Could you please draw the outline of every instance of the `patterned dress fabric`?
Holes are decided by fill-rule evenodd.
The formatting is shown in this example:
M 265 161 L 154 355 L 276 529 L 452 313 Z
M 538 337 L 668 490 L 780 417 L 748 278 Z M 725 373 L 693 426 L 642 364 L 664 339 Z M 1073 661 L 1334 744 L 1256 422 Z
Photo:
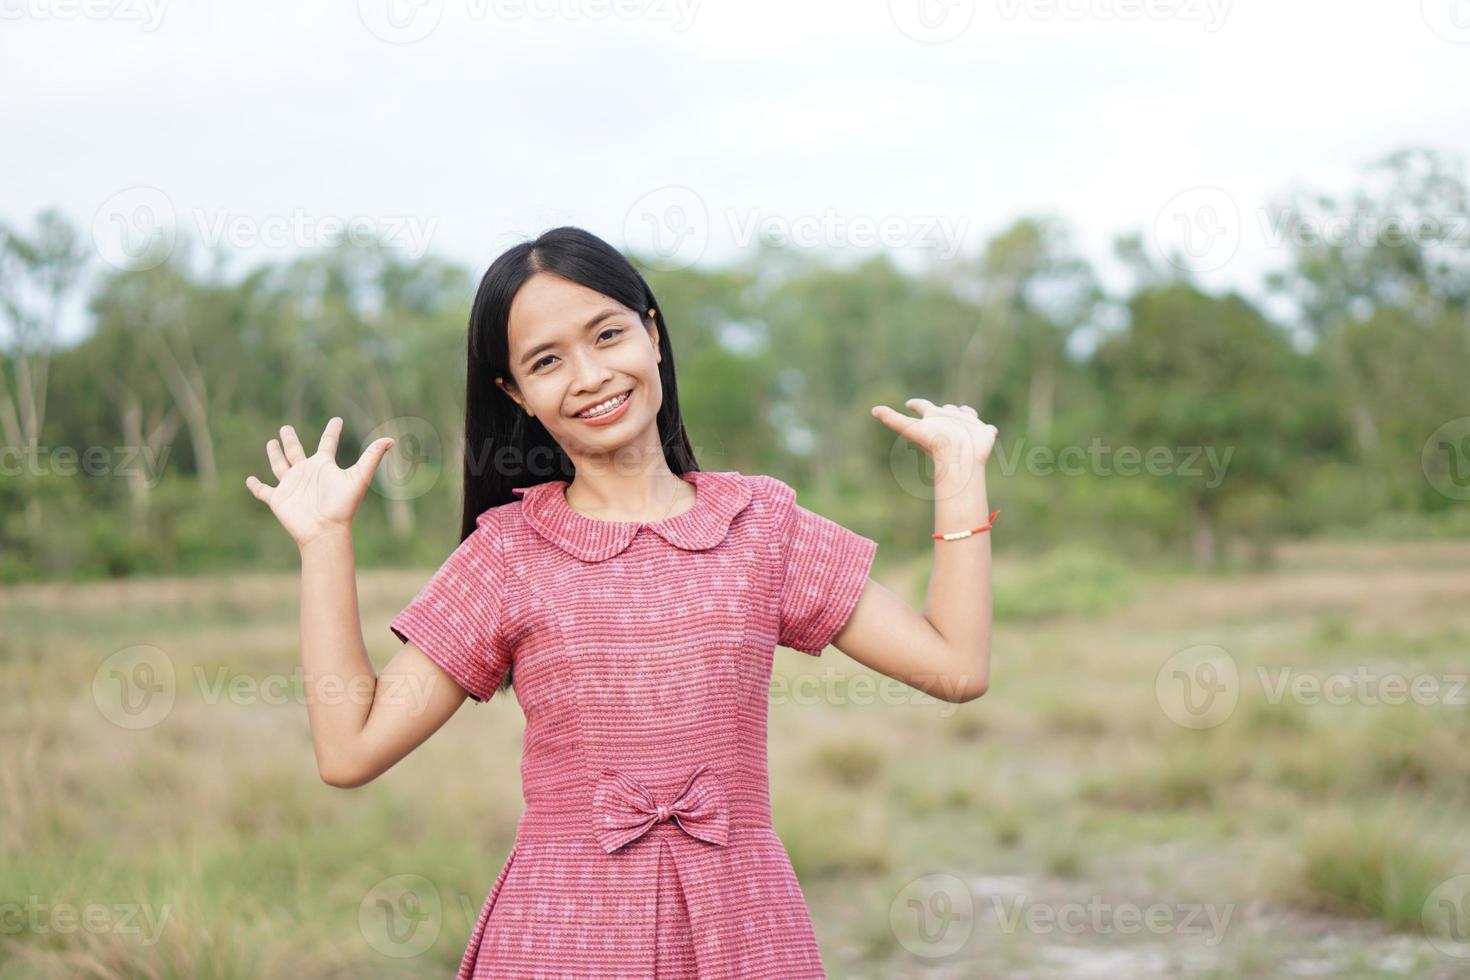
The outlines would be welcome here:
M 808 910 L 787 852 L 772 825 L 767 766 L 767 719 L 773 652 L 778 644 L 818 657 L 850 617 L 870 571 L 877 543 L 796 504 L 794 489 L 772 476 L 693 470 L 680 476 L 696 488 L 696 503 L 686 512 L 654 522 L 602 521 L 579 514 L 565 499 L 565 479 L 515 489 L 520 499 L 490 509 L 389 627 L 444 668 L 478 703 L 490 700 L 508 668 L 525 720 L 521 765 L 523 809 L 511 847 L 474 926 L 456 978 L 556 977 L 809 978 L 825 976 Z

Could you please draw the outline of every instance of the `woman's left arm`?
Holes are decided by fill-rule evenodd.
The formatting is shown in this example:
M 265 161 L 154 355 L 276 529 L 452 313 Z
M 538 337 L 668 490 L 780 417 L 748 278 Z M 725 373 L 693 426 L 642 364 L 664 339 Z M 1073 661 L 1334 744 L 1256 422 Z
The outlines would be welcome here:
M 992 626 L 991 548 L 989 531 L 956 540 L 933 540 L 933 567 L 922 615 L 895 593 L 869 578 L 851 615 L 832 643 L 844 653 L 871 668 L 948 702 L 967 702 L 983 695 L 988 690 Z M 999 430 L 979 419 L 974 407 L 950 404 L 940 405 L 915 397 L 904 404 L 920 414 L 917 420 L 880 404 L 871 413 L 894 431 L 916 443 L 935 462 L 935 534 L 984 526 L 990 513 L 984 470 Z

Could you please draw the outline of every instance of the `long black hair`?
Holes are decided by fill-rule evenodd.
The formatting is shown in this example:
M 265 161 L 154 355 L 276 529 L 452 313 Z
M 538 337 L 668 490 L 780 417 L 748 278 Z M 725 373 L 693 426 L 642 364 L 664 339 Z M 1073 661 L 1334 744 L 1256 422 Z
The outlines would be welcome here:
M 470 314 L 467 336 L 467 369 L 461 543 L 475 531 L 477 518 L 487 509 L 519 499 L 510 490 L 574 476 L 575 467 L 538 419 L 532 418 L 495 382 L 497 377 L 510 381 L 508 322 L 513 299 L 522 286 L 539 271 L 554 274 L 602 294 L 635 311 L 647 328 L 650 308 L 659 337 L 662 402 L 656 421 L 665 460 L 671 471 L 679 475 L 699 469 L 682 418 L 677 393 L 674 350 L 662 309 L 644 278 L 627 258 L 600 238 L 579 227 L 560 226 L 509 249 L 496 258 L 480 281 Z M 512 674 L 508 669 L 499 689 L 509 688 Z
M 516 500 L 510 489 L 574 476 L 573 464 L 538 419 L 532 418 L 495 383 L 498 376 L 510 382 L 508 323 L 511 304 L 519 289 L 535 274 L 547 271 L 604 295 L 637 312 L 646 329 L 650 324 L 649 308 L 659 336 L 662 403 L 656 420 L 665 459 L 672 473 L 681 474 L 699 469 L 684 426 L 677 395 L 674 349 L 662 309 L 646 281 L 629 260 L 603 240 L 581 228 L 563 225 L 507 250 L 492 263 L 479 284 L 470 315 L 467 336 L 467 370 L 461 542 L 474 531 L 477 517 L 488 508 Z

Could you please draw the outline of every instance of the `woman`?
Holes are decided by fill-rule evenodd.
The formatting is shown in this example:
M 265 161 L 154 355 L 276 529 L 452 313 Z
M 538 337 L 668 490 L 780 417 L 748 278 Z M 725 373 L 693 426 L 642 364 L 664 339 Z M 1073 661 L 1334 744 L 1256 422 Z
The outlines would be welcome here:
M 652 290 L 625 257 L 589 232 L 567 226 L 508 250 L 486 271 L 469 320 L 462 542 L 390 626 L 405 644 L 379 676 L 365 654 L 356 602 L 350 522 L 391 439 L 376 441 L 345 471 L 334 464 L 341 418 L 329 421 L 315 455 L 307 457 L 290 425 L 266 446 L 278 487 L 248 477 L 246 486 L 271 508 L 302 551 L 302 658 L 307 679 L 333 678 L 347 697 L 308 697 L 309 716 L 319 771 L 334 786 L 357 786 L 374 779 L 436 731 L 467 697 L 483 703 L 512 682 L 526 719 L 522 774 L 525 805 L 514 844 L 481 909 L 457 976 L 590 975 L 796 978 L 825 976 L 803 896 L 771 817 L 766 766 L 766 724 L 772 653 L 778 643 L 818 657 L 829 644 L 874 669 L 952 703 L 979 697 L 989 683 L 990 554 L 983 469 L 997 432 L 969 407 L 909 400 L 919 419 L 876 405 L 874 416 L 921 447 L 936 463 L 937 554 L 924 616 L 868 577 L 877 543 L 797 505 L 792 488 L 773 477 L 699 469 L 679 412 L 672 345 Z

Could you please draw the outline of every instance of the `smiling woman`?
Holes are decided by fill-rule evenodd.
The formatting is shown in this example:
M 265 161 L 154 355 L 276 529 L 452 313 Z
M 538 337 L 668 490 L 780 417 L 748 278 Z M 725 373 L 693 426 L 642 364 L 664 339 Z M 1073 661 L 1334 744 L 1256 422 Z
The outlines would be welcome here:
M 640 976 L 820 977 L 824 975 L 804 897 L 772 821 L 766 774 L 766 714 L 773 649 L 785 641 L 818 655 L 849 617 L 866 582 L 876 543 L 795 506 L 793 491 L 772 478 L 698 469 L 677 411 L 671 349 L 651 290 L 623 256 L 587 232 L 563 227 L 498 259 L 483 279 L 470 327 L 467 445 L 510 444 L 510 461 L 533 460 L 539 447 L 572 464 L 559 474 L 507 467 L 479 473 L 466 455 L 464 519 L 474 525 L 454 554 L 391 624 L 407 653 L 446 672 L 470 697 L 483 702 L 511 682 L 528 719 L 522 772 L 526 804 L 512 849 L 485 902 L 461 964 L 459 978 L 608 971 Z
M 302 546 L 302 659 L 309 676 L 337 679 L 372 696 L 348 702 L 309 697 L 311 731 L 323 779 L 336 786 L 359 786 L 385 772 L 440 727 L 467 698 L 484 703 L 512 684 L 527 719 L 521 767 L 525 805 L 512 847 L 482 907 L 461 962 L 458 980 L 497 976 L 617 974 L 670 977 L 815 978 L 825 975 L 801 886 L 773 822 L 767 771 L 767 719 L 774 648 L 781 644 L 816 657 L 833 644 L 863 664 L 947 700 L 971 700 L 985 691 L 989 652 L 989 534 L 939 542 L 927 617 L 869 579 L 877 542 L 797 505 L 795 491 L 775 477 L 699 469 L 679 414 L 672 348 L 651 289 L 625 257 L 585 230 L 560 227 L 499 257 L 482 279 L 469 322 L 462 542 L 389 626 L 404 645 L 379 676 L 361 648 L 349 524 L 387 440 L 379 441 L 347 472 L 332 463 L 340 420 L 335 418 L 310 458 L 284 426 L 284 457 L 268 448 L 280 487 L 251 484 Z M 911 399 L 919 420 L 875 405 L 876 417 L 937 458 L 936 520 L 945 529 L 975 527 L 986 510 L 982 467 L 996 433 L 969 408 Z
M 662 402 L 660 335 L 653 319 L 657 309 L 650 306 L 643 317 L 627 307 L 607 307 L 607 298 L 591 288 L 548 272 L 539 272 L 524 283 L 511 304 L 507 335 L 515 366 L 512 378 L 497 377 L 496 384 L 530 417 L 538 420 L 550 436 L 572 457 L 605 457 L 608 439 L 624 437 L 598 433 L 590 443 L 587 428 L 604 429 L 621 422 L 629 431 L 653 431 L 653 421 Z M 644 459 L 652 459 L 658 442 L 650 441 Z M 566 419 L 574 419 L 581 425 L 567 425 Z
M 562 226 L 507 251 L 484 274 L 473 305 L 468 340 L 464 491 L 460 537 L 469 536 L 484 509 L 512 501 L 515 488 L 560 477 L 573 483 L 567 499 L 585 501 L 587 510 L 614 517 L 660 514 L 688 494 L 676 476 L 698 468 L 677 401 L 674 352 L 657 299 L 640 273 L 614 248 L 582 229 Z

